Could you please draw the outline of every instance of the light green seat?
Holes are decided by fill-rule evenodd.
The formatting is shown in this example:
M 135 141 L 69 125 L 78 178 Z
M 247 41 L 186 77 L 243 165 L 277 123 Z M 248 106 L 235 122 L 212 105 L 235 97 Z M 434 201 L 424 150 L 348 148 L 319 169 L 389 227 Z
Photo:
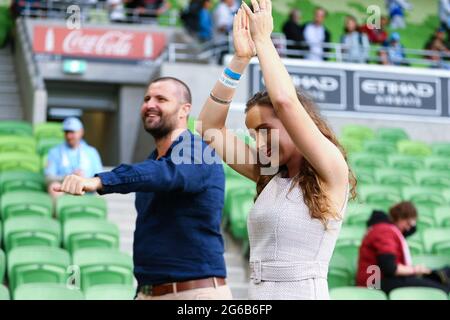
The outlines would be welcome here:
M 136 291 L 134 287 L 129 285 L 113 284 L 106 284 L 104 285 L 96 285 L 86 289 L 85 294 L 86 300 L 133 300 L 135 295 Z
M 435 220 L 435 210 L 436 206 L 434 205 L 424 204 L 426 205 L 419 204 L 415 204 L 416 209 L 418 213 L 417 222 L 417 226 L 418 230 L 423 230 L 432 227 L 436 227 L 437 225 L 436 221 Z
M 56 206 L 56 213 L 61 222 L 65 222 L 69 219 L 78 218 L 94 218 L 105 219 L 107 212 L 107 208 L 105 199 L 97 196 L 92 195 L 78 196 L 67 195 L 63 195 L 57 199 Z
M 333 300 L 386 300 L 388 299 L 386 295 L 383 291 L 375 289 L 370 289 L 362 287 L 344 287 L 340 288 L 334 288 L 330 290 L 330 299 Z
M 243 239 L 248 238 L 247 227 L 247 217 L 249 212 L 253 206 L 254 202 L 254 192 L 250 191 L 246 191 L 239 193 L 233 193 L 232 195 L 230 211 L 230 230 L 233 236 L 239 239 Z
M 0 207 L 2 219 L 4 220 L 14 216 L 42 216 L 51 217 L 52 213 L 52 198 L 47 194 L 42 192 L 26 191 L 15 191 L 3 194 L 1 198 Z
M 14 296 L 14 300 L 84 300 L 83 294 L 80 289 L 75 289 L 69 288 L 66 284 L 46 283 L 28 283 L 20 285 L 15 291 Z
M 422 169 L 425 167 L 424 159 L 420 157 L 415 156 L 403 155 L 396 154 L 394 155 L 389 155 L 387 158 L 388 165 L 392 168 L 397 169 L 411 170 L 412 171 Z
M 423 232 L 424 228 L 419 225 L 417 230 L 416 233 L 411 236 L 406 238 L 407 243 L 411 254 L 414 255 L 419 255 L 424 254 L 423 236 Z
M 450 157 L 434 156 L 430 156 L 425 159 L 425 165 L 427 169 L 433 170 L 450 171 Z
M 7 287 L 0 283 L 0 301 L 10 300 L 10 296 L 9 291 Z
M 351 155 L 350 154 L 349 159 L 352 166 L 353 167 L 378 168 L 382 168 L 386 166 L 386 160 L 385 156 L 381 155 L 377 155 L 370 153 L 355 153 Z
M 54 147 L 63 143 L 64 139 L 63 138 L 55 137 L 49 137 L 45 138 L 41 138 L 39 141 L 38 139 L 36 150 L 38 154 L 42 156 L 43 155 L 48 154 L 49 151 Z
M 423 254 L 423 255 L 412 255 L 413 265 L 423 265 L 431 269 L 439 269 L 448 266 L 450 266 L 450 256 L 430 255 Z
M 435 143 L 431 144 L 432 151 L 434 155 L 444 157 L 450 158 L 450 143 L 446 142 L 448 143 L 440 142 L 442 143 Z
M 402 195 L 404 200 L 412 201 L 416 205 L 426 206 L 435 208 L 435 207 L 444 205 L 446 204 L 446 200 L 442 193 L 442 191 L 438 188 L 427 187 L 417 186 L 407 186 L 402 188 Z
M 43 175 L 39 173 L 32 172 L 10 171 L 0 173 L 0 195 L 7 192 L 18 191 L 45 191 L 45 179 Z
M 410 170 L 395 169 L 389 168 L 378 168 L 380 169 L 375 169 L 374 173 L 377 183 L 384 185 L 388 185 L 400 188 L 404 186 L 411 186 L 415 184 L 414 177 Z
M 41 161 L 38 155 L 34 154 L 15 153 L 9 152 L 11 153 L 0 153 L 0 172 L 11 171 L 28 171 L 37 173 L 41 173 Z
M 419 287 L 405 287 L 403 288 L 398 288 L 391 291 L 389 295 L 390 300 L 448 300 L 447 294 L 443 291 L 438 289 L 433 288 Z
M 0 284 L 3 283 L 4 278 L 6 269 L 6 257 L 4 252 L 0 249 Z
M 374 209 L 372 205 L 368 204 L 350 202 L 350 203 L 347 204 L 347 208 L 344 220 L 345 223 L 349 225 L 355 225 L 365 227 L 367 221 L 370 217 Z
M 77 219 L 71 219 L 65 222 L 64 227 L 64 246 L 69 252 L 73 252 L 79 249 L 84 248 L 96 247 L 99 248 L 112 248 L 119 249 L 119 230 L 116 224 L 101 219 L 85 218 L 79 218 Z
M 11 217 L 5 222 L 4 231 L 4 245 L 7 252 L 16 247 L 29 246 L 42 246 L 59 247 L 61 243 L 61 228 L 59 222 L 49 217 Z
M 423 239 L 425 251 L 427 253 L 431 253 L 441 255 L 450 256 L 450 229 L 446 228 L 430 228 L 423 231 Z
M 109 14 L 107 10 L 105 9 L 95 8 L 91 8 L 93 9 L 87 9 L 89 20 L 90 23 L 105 24 L 109 24 L 110 22 L 109 18 Z
M 355 125 L 351 124 L 349 125 L 345 125 L 342 129 L 341 133 L 341 137 L 345 137 L 345 138 L 349 137 L 361 140 L 361 141 L 374 139 L 373 138 L 375 137 L 374 131 L 370 128 L 366 126 L 360 125 Z
M 362 167 L 356 166 L 352 166 L 352 169 L 355 175 L 358 182 L 358 184 L 375 184 L 376 182 L 374 174 L 374 168 Z
M 199 135 L 198 134 L 195 128 L 196 128 L 197 121 L 195 117 L 189 116 L 188 119 L 188 129 L 191 133 L 195 134 Z
M 34 138 L 29 136 L 0 136 L 0 153 L 6 153 L 10 152 L 17 153 L 34 154 L 36 151 L 36 142 Z
M 335 253 L 340 255 L 346 258 L 351 264 L 351 265 L 356 266 L 357 261 L 359 252 L 359 248 L 361 244 L 363 238 L 366 232 L 366 228 L 362 226 L 352 226 L 344 225 L 341 229 L 340 233 L 338 237 L 335 249 Z
M 355 281 L 355 274 L 356 266 L 344 256 L 338 253 L 334 252 L 334 253 L 330 261 L 328 273 L 328 287 L 331 288 L 343 287 L 353 285 Z
M 33 132 L 31 124 L 27 122 L 23 121 L 13 121 L 3 120 L 1 121 L 0 122 L 0 135 L 15 135 L 28 136 L 32 136 Z
M 43 122 L 45 123 L 40 123 L 35 125 L 34 128 L 34 135 L 36 139 L 38 141 L 43 138 L 53 138 L 51 137 L 63 139 L 64 135 L 62 127 L 62 123 L 56 122 Z
M 8 255 L 8 275 L 10 288 L 12 293 L 20 285 L 27 283 L 58 283 L 65 284 L 68 277 L 67 269 L 70 264 L 70 256 L 68 252 L 60 248 L 40 246 L 29 246 L 25 247 L 18 247 L 11 250 Z
M 245 190 L 247 192 L 254 192 L 256 195 L 256 185 L 253 181 L 242 176 L 227 176 L 225 183 L 225 193 L 224 214 L 224 218 L 229 218 L 230 211 L 231 207 L 232 197 L 233 192 L 238 194 L 241 190 Z M 233 191 L 238 190 L 240 191 Z
M 228 165 L 225 163 L 223 163 L 223 167 L 226 179 L 227 178 L 231 178 L 235 177 L 242 178 L 242 175 L 241 175 L 233 169 Z
M 399 189 L 393 186 L 384 185 L 380 185 L 362 185 L 358 187 L 358 193 L 359 199 L 366 203 L 373 205 L 374 209 L 378 209 L 387 211 L 390 206 L 401 201 L 401 195 Z
M 363 142 L 359 139 L 351 137 L 341 137 L 339 140 L 340 143 L 343 147 L 346 152 L 350 154 L 351 153 L 362 152 L 363 150 Z
M 434 216 L 436 223 L 438 227 L 450 227 L 450 206 L 439 206 L 434 209 Z
M 427 187 L 439 188 L 443 189 L 446 188 L 450 188 L 450 171 L 443 171 L 431 170 L 433 171 L 427 170 L 420 170 L 415 172 L 415 179 L 420 186 Z
M 442 191 L 442 194 L 443 196 L 446 200 L 447 204 L 449 204 L 450 206 L 450 189 L 446 189 Z
M 430 147 L 426 143 L 418 141 L 404 140 L 400 141 L 398 141 L 397 146 L 398 152 L 401 154 L 415 156 L 424 156 L 424 157 L 428 156 L 432 154 L 432 151 Z
M 387 141 L 379 140 L 370 140 L 364 142 L 364 152 L 380 155 L 386 155 L 393 154 L 397 152 L 397 149 L 395 144 Z
M 131 257 L 127 254 L 120 252 L 115 249 L 105 248 L 86 248 L 77 250 L 73 255 L 73 263 L 80 267 L 81 277 L 81 286 L 83 290 L 85 290 L 93 286 L 103 284 L 116 284 L 133 285 L 133 262 Z
M 376 138 L 381 140 L 386 141 L 393 143 L 397 143 L 399 141 L 404 140 L 408 140 L 409 138 L 408 134 L 406 133 L 404 129 L 400 128 L 390 127 L 381 127 L 383 128 L 378 128 L 376 131 Z

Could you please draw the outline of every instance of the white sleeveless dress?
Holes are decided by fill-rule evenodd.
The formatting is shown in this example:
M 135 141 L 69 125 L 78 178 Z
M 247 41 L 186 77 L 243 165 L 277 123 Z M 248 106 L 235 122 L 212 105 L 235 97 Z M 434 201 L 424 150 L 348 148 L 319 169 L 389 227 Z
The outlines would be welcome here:
M 268 183 L 259 196 L 248 216 L 248 226 L 250 249 L 250 276 L 249 299 L 280 300 L 329 299 L 327 279 L 328 267 L 341 227 L 342 220 L 329 220 L 327 230 L 318 219 L 312 219 L 308 208 L 304 202 L 302 192 L 299 186 L 291 188 L 292 178 L 282 178 L 279 173 Z M 346 201 L 340 213 L 342 218 L 345 211 L 349 194 L 349 188 L 347 188 Z

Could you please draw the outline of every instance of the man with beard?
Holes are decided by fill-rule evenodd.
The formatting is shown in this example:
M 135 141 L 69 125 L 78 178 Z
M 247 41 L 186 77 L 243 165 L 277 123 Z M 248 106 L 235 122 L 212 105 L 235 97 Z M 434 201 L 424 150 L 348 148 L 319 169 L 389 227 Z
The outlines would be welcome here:
M 95 191 L 100 194 L 136 192 L 136 209 L 138 214 L 134 236 L 134 273 L 138 283 L 137 299 L 147 300 L 166 299 L 231 299 L 231 292 L 225 282 L 226 272 L 223 254 L 224 250 L 223 239 L 220 232 L 221 214 L 224 201 L 224 174 L 221 162 L 210 147 L 196 135 L 187 130 L 188 116 L 191 109 L 191 94 L 187 84 L 175 78 L 166 77 L 153 80 L 147 90 L 141 110 L 141 115 L 144 127 L 156 140 L 156 148 L 148 159 L 140 163 L 129 165 L 123 164 L 109 172 L 98 173 L 94 178 L 88 179 L 73 175 L 66 177 L 59 191 L 77 195 Z M 209 154 L 209 162 L 202 158 Z

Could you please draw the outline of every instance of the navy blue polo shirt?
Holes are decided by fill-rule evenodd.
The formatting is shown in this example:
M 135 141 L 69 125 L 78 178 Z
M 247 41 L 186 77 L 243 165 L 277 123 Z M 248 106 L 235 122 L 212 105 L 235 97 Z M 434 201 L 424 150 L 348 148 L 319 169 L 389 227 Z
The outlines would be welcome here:
M 134 235 L 134 272 L 139 286 L 213 277 L 226 277 L 224 257 L 224 245 L 220 230 L 222 210 L 224 203 L 224 190 L 225 180 L 222 162 L 211 148 L 198 136 L 186 130 L 173 143 L 166 154 L 158 160 L 156 149 L 145 162 L 130 165 L 122 164 L 110 172 L 99 173 L 97 176 L 102 180 L 103 188 L 99 194 L 136 192 L 135 204 L 137 212 L 136 228 Z

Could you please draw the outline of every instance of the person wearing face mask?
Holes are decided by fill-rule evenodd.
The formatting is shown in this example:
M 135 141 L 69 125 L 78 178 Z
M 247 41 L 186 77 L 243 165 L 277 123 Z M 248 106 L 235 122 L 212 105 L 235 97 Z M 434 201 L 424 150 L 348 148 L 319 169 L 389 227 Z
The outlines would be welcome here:
M 448 293 L 450 292 L 450 284 L 449 280 L 450 268 L 446 267 L 439 270 L 432 270 L 422 265 L 413 265 L 406 238 L 410 236 L 416 232 L 417 210 L 411 202 L 405 201 L 397 204 L 391 207 L 388 215 L 382 211 L 375 210 L 367 223 L 368 230 L 362 242 L 359 252 L 358 268 L 356 281 L 358 286 L 368 287 L 374 285 L 373 276 L 373 266 L 378 266 L 381 272 L 381 289 L 388 294 L 392 290 L 401 287 L 428 287 L 441 289 Z

